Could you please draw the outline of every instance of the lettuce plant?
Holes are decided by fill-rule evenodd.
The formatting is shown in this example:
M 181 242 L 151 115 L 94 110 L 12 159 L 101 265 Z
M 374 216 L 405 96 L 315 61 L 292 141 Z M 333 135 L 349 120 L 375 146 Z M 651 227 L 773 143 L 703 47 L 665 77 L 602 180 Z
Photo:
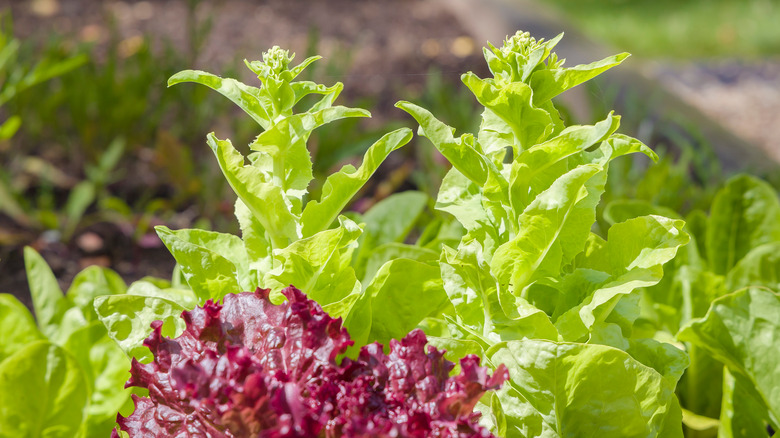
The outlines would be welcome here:
M 151 356 L 146 348 L 134 344 L 135 337 L 145 338 L 149 324 L 163 309 L 180 312 L 195 305 L 195 298 L 190 290 L 160 279 L 146 278 L 135 282 L 128 287 L 119 275 L 110 269 L 92 266 L 78 273 L 65 293 L 60 288 L 52 271 L 41 256 L 31 248 L 25 248 L 25 261 L 35 317 L 11 294 L 0 294 L 0 329 L 5 334 L 0 341 L 0 437 L 38 436 L 92 438 L 108 436 L 115 425 L 117 411 L 132 410 L 131 390 L 124 388 L 131 362 L 127 354 L 144 359 Z M 171 335 L 182 330 L 184 325 L 178 318 L 167 318 L 165 333 Z M 106 313 L 109 317 L 98 317 L 99 313 Z
M 768 424 L 773 424 L 777 431 L 779 407 L 768 395 L 780 388 L 780 382 L 772 378 L 778 373 L 772 366 L 756 367 L 752 365 L 768 356 L 751 357 L 750 346 L 771 344 L 776 337 L 777 325 L 769 317 L 766 323 L 759 322 L 764 311 L 773 308 L 772 292 L 780 291 L 780 201 L 775 190 L 763 180 L 747 175 L 738 175 L 731 178 L 716 193 L 708 214 L 695 209 L 687 218 L 687 228 L 693 240 L 679 256 L 664 266 L 665 276 L 663 282 L 644 290 L 640 321 L 644 331 L 671 339 L 675 336 L 684 343 L 691 360 L 691 367 L 682 378 L 677 390 L 685 414 L 684 421 L 691 435 L 701 437 L 740 436 L 744 427 L 751 431 L 762 430 Z M 673 217 L 678 213 L 644 202 L 633 200 L 616 200 L 606 206 L 605 221 L 612 223 L 642 214 L 663 212 Z M 743 354 L 725 360 L 723 350 L 737 347 L 748 351 Z M 741 326 L 766 325 L 764 329 L 755 333 Z
M 390 354 L 385 354 L 380 343 L 364 346 L 355 360 L 346 358 L 339 365 L 335 360 L 352 342 L 340 319 L 330 318 L 318 304 L 291 286 L 281 291 L 288 301 L 274 306 L 269 300 L 270 289 L 225 296 L 223 305 L 210 301 L 182 315 L 187 327 L 176 340 L 161 337 L 161 320 L 153 323 L 154 331 L 145 342 L 154 355 L 154 361 L 148 364 L 133 361 L 129 385 L 149 389 L 149 398 L 134 396 L 135 409 L 131 416 L 117 418 L 121 429 L 132 437 L 205 436 L 320 437 L 489 437 L 488 431 L 477 424 L 478 416 L 471 411 L 485 391 L 499 387 L 507 378 L 506 368 L 502 366 L 490 377 L 474 355 L 462 358 L 460 375 L 449 377 L 454 364 L 444 359 L 442 352 L 431 346 L 425 351 L 426 337 L 420 330 L 413 331 L 400 341 L 390 341 Z
M 91 267 L 79 273 L 64 295 L 51 270 L 41 256 L 31 248 L 25 248 L 25 260 L 35 317 L 11 294 L 0 294 L 0 329 L 3 335 L 0 345 L 0 436 L 99 437 L 107 437 L 114 425 L 116 412 L 130 403 L 130 391 L 122 389 L 130 362 L 110 337 L 91 306 L 94 296 L 125 293 L 127 287 L 118 274 L 105 268 Z
M 605 239 L 591 231 L 611 160 L 637 151 L 655 159 L 656 155 L 638 140 L 616 133 L 620 117 L 610 114 L 596 125 L 564 127 L 551 99 L 562 92 L 624 61 L 626 53 L 589 64 L 566 68 L 551 50 L 562 36 L 541 42 L 519 32 L 498 48 L 491 46 L 483 52 L 494 77 L 482 79 L 469 72 L 461 79 L 485 108 L 479 133 L 455 136 L 453 130 L 422 108 L 404 101 L 397 105 L 418 120 L 420 130 L 453 165 L 439 192 L 435 208 L 452 214 L 467 231 L 456 248 L 445 247 L 440 258 L 441 275 L 451 306 L 423 323 L 435 343 L 455 354 L 475 353 L 491 364 L 505 363 L 510 370 L 511 383 L 484 403 L 484 412 L 491 413 L 494 429 L 501 436 L 561 436 L 597 434 L 601 436 L 681 436 L 681 411 L 673 390 L 687 364 L 686 354 L 675 347 L 634 334 L 634 323 L 639 313 L 638 288 L 654 285 L 662 279 L 662 267 L 688 240 L 681 221 L 659 216 L 641 216 L 613 225 Z M 613 376 L 605 389 L 603 376 Z

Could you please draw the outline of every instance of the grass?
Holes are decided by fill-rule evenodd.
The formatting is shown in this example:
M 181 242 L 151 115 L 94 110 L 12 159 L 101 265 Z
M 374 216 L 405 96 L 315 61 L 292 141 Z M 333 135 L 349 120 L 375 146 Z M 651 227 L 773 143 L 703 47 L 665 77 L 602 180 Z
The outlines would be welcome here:
M 657 58 L 698 58 L 729 57 L 752 58 L 780 55 L 780 1 L 774 0 L 549 0 L 545 3 L 556 7 L 585 33 L 594 38 L 610 43 L 618 49 L 630 52 L 637 56 Z

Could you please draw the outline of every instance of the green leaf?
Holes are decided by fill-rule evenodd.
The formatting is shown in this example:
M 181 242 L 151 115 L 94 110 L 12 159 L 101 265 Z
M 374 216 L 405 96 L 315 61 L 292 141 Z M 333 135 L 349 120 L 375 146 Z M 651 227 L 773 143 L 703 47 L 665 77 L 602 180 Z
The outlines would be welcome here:
M 484 349 L 480 343 L 472 340 L 459 339 L 455 339 L 451 337 L 441 337 L 430 335 L 427 329 L 425 331 L 427 336 L 428 344 L 445 351 L 445 358 L 455 363 L 457 367 L 453 369 L 453 373 L 458 373 L 459 361 L 467 355 L 472 354 L 482 357 L 484 353 Z
M 32 316 L 27 308 L 12 295 L 3 293 L 0 296 L 0 333 L 2 333 L 2 342 L 0 342 L 0 362 L 32 342 L 43 339 L 42 335 L 39 331 Z
M 496 223 L 496 218 L 490 217 L 482 203 L 483 197 L 479 186 L 465 177 L 465 176 L 454 168 L 447 173 L 442 181 L 435 206 L 437 210 L 447 212 L 454 216 L 467 231 L 470 236 L 479 239 L 482 245 L 484 256 L 489 260 L 499 243 L 506 242 L 508 230 L 502 228 L 500 223 Z
M 132 295 L 113 295 L 97 297 L 94 302 L 95 310 L 106 329 L 110 338 L 114 340 L 127 355 L 143 362 L 147 362 L 152 359 L 152 355 L 148 348 L 143 346 L 143 342 L 151 332 L 151 322 L 158 320 L 163 321 L 162 334 L 168 337 L 177 337 L 185 328 L 185 323 L 180 317 L 181 313 L 187 309 L 175 302 L 164 298 Z
M 498 84 L 491 79 L 481 79 L 472 73 L 465 73 L 461 78 L 464 84 L 468 87 L 483 106 L 489 109 L 509 126 L 515 138 L 514 151 L 517 154 L 546 139 L 552 132 L 552 120 L 550 115 L 547 111 L 536 107 L 532 101 L 534 90 L 523 82 L 514 82 L 506 84 Z
M 266 236 L 266 233 L 261 224 L 244 203 L 241 199 L 237 199 L 235 206 L 235 215 L 239 223 L 241 231 L 241 237 L 249 263 L 249 275 L 253 279 L 253 283 L 259 282 L 262 274 L 268 271 L 272 268 L 272 247 Z
M 497 393 L 501 408 L 498 429 L 507 431 L 505 437 L 559 437 L 590 436 L 623 438 L 632 437 L 682 437 L 681 414 L 674 392 L 674 385 L 653 369 L 640 364 L 625 352 L 609 347 L 598 345 L 559 343 L 536 340 L 522 340 L 497 344 L 486 353 L 486 358 L 493 364 L 505 363 L 509 371 L 510 379 Z
M 96 200 L 96 189 L 95 184 L 91 181 L 81 181 L 71 190 L 64 208 L 67 226 L 64 232 L 65 237 L 70 237 L 77 227 L 87 209 Z
M 427 205 L 428 197 L 425 193 L 414 191 L 407 191 L 394 194 L 384 199 L 373 206 L 362 216 L 365 223 L 364 234 L 370 238 L 372 242 L 362 242 L 370 247 L 374 247 L 391 242 L 402 242 L 409 232 L 416 221 Z
M 655 152 L 642 142 L 632 137 L 616 133 L 611 136 L 607 141 L 608 147 L 609 145 L 608 159 L 613 159 L 622 156 L 635 153 L 641 153 L 645 155 L 654 162 L 657 162 L 659 158 Z
M 683 423 L 686 432 L 694 436 L 701 435 L 714 437 L 721 422 L 717 419 L 696 414 L 686 409 L 682 409 Z
M 365 261 L 361 283 L 362 285 L 369 285 L 381 267 L 386 263 L 392 260 L 403 258 L 431 264 L 435 264 L 439 257 L 439 253 L 430 249 L 413 245 L 392 242 L 380 246 L 372 250 Z
M 301 72 L 311 64 L 316 61 L 323 58 L 315 55 L 307 58 L 295 67 L 289 69 L 289 73 L 290 75 L 289 80 L 291 81 L 297 77 Z
M 763 244 L 780 241 L 780 202 L 775 191 L 769 184 L 748 175 L 739 175 L 729 180 L 723 189 L 718 192 L 713 201 L 709 220 L 706 226 L 706 254 L 712 271 L 724 276 L 751 250 Z
M 291 242 L 300 238 L 300 218 L 293 213 L 291 204 L 286 198 L 282 188 L 274 184 L 257 168 L 251 165 L 245 165 L 244 157 L 234 148 L 229 140 L 219 140 L 211 133 L 207 141 L 216 156 L 221 169 L 231 187 L 268 234 L 268 237 L 274 248 L 284 248 Z
M 372 206 L 360 220 L 365 226 L 352 262 L 359 277 L 366 278 L 366 266 L 369 257 L 373 256 L 374 249 L 387 244 L 403 242 L 426 207 L 429 199 L 427 195 L 421 192 L 413 191 L 406 191 L 391 195 Z M 379 265 L 374 264 L 372 274 L 389 258 L 385 258 Z M 418 252 L 408 258 L 417 259 L 416 255 L 425 255 Z M 374 262 L 379 262 L 378 258 L 374 255 Z M 400 249 L 404 246 L 395 246 L 394 249 Z M 411 256 L 413 250 L 408 250 Z M 434 258 L 438 257 L 438 253 Z
M 603 212 L 603 216 L 606 222 L 610 225 L 626 221 L 630 219 L 642 216 L 655 215 L 676 219 L 681 219 L 680 215 L 673 210 L 662 206 L 655 205 L 643 200 L 627 199 L 623 199 L 610 202 L 606 205 Z
M 416 105 L 401 100 L 396 106 L 413 116 L 420 126 L 420 133 L 429 139 L 434 145 L 458 171 L 481 187 L 487 182 L 489 173 L 497 174 L 499 173 L 494 164 L 479 151 L 474 144 L 473 137 L 463 136 L 459 139 L 455 139 L 453 135 L 453 129 L 437 119 L 428 111 Z
M 630 346 L 626 351 L 635 359 L 641 363 L 656 370 L 659 373 L 674 386 L 676 386 L 689 364 L 689 359 L 685 352 L 679 348 L 671 344 L 657 341 L 653 339 L 629 339 Z
M 236 236 L 222 234 L 200 230 L 181 230 L 173 231 L 162 225 L 156 228 L 158 235 L 181 267 L 181 271 L 190 287 L 197 296 L 201 304 L 210 299 L 218 300 L 230 293 L 243 292 L 239 280 L 243 274 L 246 279 L 246 260 L 243 246 Z M 236 250 L 231 257 L 239 261 L 244 261 L 244 265 L 240 268 L 232 261 L 213 251 L 208 247 L 217 248 L 223 251 Z
M 43 334 L 52 339 L 61 334 L 61 326 L 67 312 L 71 307 L 60 288 L 54 275 L 45 260 L 33 248 L 25 247 L 24 254 L 27 277 L 36 318 L 38 326 Z
M 322 94 L 323 98 L 317 103 L 310 108 L 309 112 L 317 111 L 331 106 L 333 102 L 341 92 L 343 88 L 343 84 L 339 82 L 330 87 L 309 81 L 291 82 L 290 86 L 294 94 L 294 101 L 296 104 L 304 97 L 311 94 Z
M 750 286 L 763 286 L 775 290 L 780 290 L 780 241 L 760 245 L 752 249 L 729 271 L 726 277 L 726 290 L 731 291 Z
M 689 236 L 682 229 L 684 225 L 684 221 L 671 219 L 661 216 L 644 216 L 631 219 L 611 227 L 608 233 L 607 246 L 610 258 L 611 274 L 616 275 L 628 272 L 635 269 L 657 269 L 676 255 L 678 248 L 689 241 Z
M 180 239 L 196 245 L 220 256 L 229 261 L 235 266 L 235 275 L 243 291 L 254 290 L 258 285 L 252 284 L 248 276 L 248 267 L 249 263 L 248 258 L 244 244 L 239 237 L 231 234 L 195 229 L 181 229 L 183 230 L 169 231 L 174 234 Z
M 21 118 L 15 115 L 10 117 L 6 120 L 0 124 L 0 140 L 6 140 L 12 138 L 21 126 Z
M 352 251 L 356 245 L 356 241 L 362 232 L 361 228 L 352 221 L 342 216 L 339 220 L 339 228 L 322 231 L 310 237 L 299 240 L 282 249 L 275 249 L 273 256 L 276 264 L 275 268 L 266 274 L 262 282 L 263 287 L 270 288 L 276 293 L 289 285 L 293 285 L 305 293 L 310 298 L 323 305 L 336 302 L 361 289 L 351 264 Z M 276 295 L 273 300 L 279 300 L 282 296 Z
M 770 421 L 767 409 L 755 396 L 749 381 L 740 375 L 734 375 L 725 368 L 723 378 L 723 395 L 718 433 L 718 438 L 747 438 L 768 436 L 766 424 Z
M 695 345 L 687 343 L 685 349 L 689 358 L 690 364 L 680 381 L 677 388 L 678 397 L 685 408 L 693 413 L 710 418 L 718 418 L 721 408 L 724 388 L 719 382 L 723 382 L 723 375 L 725 368 L 722 363 L 713 358 L 707 351 Z
M 480 126 L 478 134 L 478 138 L 485 154 L 503 162 L 503 158 L 509 148 L 514 148 L 515 142 L 515 138 L 510 126 L 491 110 L 485 107 L 482 114 Z
M 716 299 L 703 319 L 696 320 L 684 327 L 676 336 L 679 340 L 691 343 L 707 351 L 714 357 L 725 364 L 734 376 L 744 378 L 748 388 L 758 396 L 757 402 L 765 406 L 773 420 L 773 427 L 780 426 L 777 422 L 780 417 L 780 354 L 777 345 L 780 334 L 780 295 L 761 288 L 750 288 Z
M 39 341 L 28 345 L 0 363 L 0 437 L 52 437 L 71 438 L 77 436 L 82 422 L 85 418 L 89 395 L 88 387 L 83 370 L 72 356 L 63 349 L 45 341 Z
M 87 412 L 86 429 L 90 436 L 109 436 L 115 425 L 116 414 L 130 398 L 131 390 L 123 388 L 129 377 L 130 362 L 128 358 L 115 342 L 107 334 L 106 329 L 100 321 L 95 321 L 73 333 L 64 345 L 65 349 L 72 354 L 84 372 L 87 386 L 91 395 Z
M 269 128 L 272 122 L 272 112 L 271 103 L 261 97 L 260 89 L 246 85 L 236 80 L 229 78 L 221 78 L 210 73 L 196 70 L 184 70 L 172 76 L 168 81 L 168 87 L 173 85 L 185 82 L 192 82 L 204 85 L 218 92 L 232 101 L 248 114 L 251 117 L 264 129 Z
M 606 251 L 609 257 L 610 277 L 598 284 L 592 284 L 587 290 L 592 290 L 579 304 L 563 313 L 556 321 L 556 326 L 565 340 L 581 340 L 599 322 L 605 321 L 623 295 L 629 294 L 637 288 L 651 286 L 659 282 L 663 275 L 662 265 L 674 257 L 679 247 L 688 242 L 688 235 L 682 231 L 683 221 L 670 219 L 658 216 L 645 216 L 614 225 L 609 229 Z M 561 291 L 565 295 L 571 294 L 582 295 L 581 286 Z M 573 302 L 570 298 L 566 302 Z
M 95 297 L 103 295 L 112 295 L 125 293 L 127 286 L 123 279 L 117 273 L 110 269 L 97 266 L 90 266 L 78 273 L 72 282 L 66 294 L 66 298 L 81 310 L 88 322 L 97 321 L 97 316 L 94 311 L 93 302 Z
M 469 338 L 477 340 L 486 345 L 502 340 L 523 338 L 524 337 L 557 340 L 558 334 L 546 315 L 538 309 L 524 301 L 511 296 L 498 282 L 491 273 L 478 242 L 464 240 L 456 251 L 445 247 L 440 261 L 441 276 L 444 281 L 444 287 L 456 316 L 456 324 L 460 330 L 470 334 Z
M 530 284 L 537 279 L 549 275 L 558 276 L 563 258 L 563 246 L 571 242 L 561 242 L 561 237 L 566 235 L 565 228 L 571 225 L 568 221 L 580 201 L 589 195 L 584 186 L 586 181 L 602 170 L 598 165 L 584 165 L 576 168 L 557 180 L 551 187 L 537 197 L 519 217 L 519 231 L 515 238 L 500 246 L 496 251 L 490 263 L 492 272 L 502 285 L 509 285 L 517 297 Z M 587 229 L 581 240 L 583 247 L 587 236 Z
M 303 236 L 309 237 L 330 227 L 339 214 L 352 198 L 367 181 L 389 154 L 393 151 L 408 143 L 412 137 L 412 132 L 407 128 L 402 128 L 386 134 L 370 147 L 365 154 L 361 166 L 356 170 L 351 166 L 344 166 L 340 171 L 329 176 L 324 184 L 320 201 L 312 201 L 308 202 L 302 214 Z
M 382 266 L 364 292 L 371 299 L 371 321 L 368 342 L 377 341 L 387 346 L 390 339 L 400 339 L 413 329 L 428 315 L 437 315 L 448 302 L 443 288 L 438 266 L 412 260 L 400 258 L 391 261 Z
M 162 298 L 176 303 L 188 310 L 192 310 L 198 305 L 198 301 L 197 297 L 191 289 L 176 287 L 170 287 L 170 284 L 162 284 L 162 282 L 153 282 L 152 279 L 142 279 L 132 283 L 125 293 L 131 295 Z
M 581 152 L 602 141 L 618 128 L 620 118 L 610 114 L 606 119 L 592 126 L 575 126 L 567 128 L 557 136 L 543 143 L 536 145 L 525 151 L 512 163 L 510 181 L 510 199 L 512 207 L 515 211 L 523 211 L 535 196 L 545 190 L 561 175 L 556 170 L 556 166 L 569 157 L 577 153 Z
M 534 104 L 538 105 L 577 85 L 589 80 L 607 70 L 621 63 L 631 55 L 627 53 L 621 53 L 589 64 L 579 65 L 571 68 L 549 69 L 541 69 L 536 71 L 531 75 L 529 84 L 534 91 Z
M 287 195 L 301 199 L 313 177 L 312 170 L 313 164 L 306 143 L 313 130 L 323 125 L 339 119 L 350 117 L 368 117 L 369 113 L 365 110 L 338 106 L 323 109 L 315 112 L 292 115 L 281 120 L 259 135 L 249 147 L 263 158 L 263 165 L 254 164 L 272 176 L 274 184 L 282 188 Z

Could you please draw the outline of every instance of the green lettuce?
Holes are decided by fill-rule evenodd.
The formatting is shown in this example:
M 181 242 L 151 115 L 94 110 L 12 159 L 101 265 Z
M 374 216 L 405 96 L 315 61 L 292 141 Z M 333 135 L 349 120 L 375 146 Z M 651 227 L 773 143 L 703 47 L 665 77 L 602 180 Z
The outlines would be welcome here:
M 0 327 L 4 334 L 0 343 L 0 436 L 42 436 L 87 438 L 108 436 L 115 425 L 116 413 L 130 402 L 130 391 L 123 388 L 128 376 L 130 360 L 111 338 L 92 305 L 93 299 L 114 294 L 123 294 L 127 288 L 123 280 L 111 270 L 94 266 L 86 269 L 77 274 L 67 292 L 63 294 L 53 273 L 42 257 L 33 249 L 25 248 L 24 254 L 35 319 L 27 308 L 10 294 L 0 294 Z
M 452 215 L 466 230 L 457 247 L 444 246 L 438 263 L 449 306 L 442 306 L 440 315 L 431 315 L 422 323 L 433 343 L 457 355 L 473 353 L 496 365 L 503 362 L 510 370 L 510 383 L 485 405 L 485 415 L 493 417 L 493 426 L 501 436 L 682 436 L 681 411 L 674 389 L 689 360 L 678 347 L 642 337 L 633 327 L 640 313 L 640 289 L 657 284 L 663 277 L 663 265 L 674 258 L 680 248 L 690 242 L 682 221 L 654 214 L 625 218 L 602 237 L 592 232 L 600 197 L 604 193 L 610 161 L 637 152 L 656 160 L 656 154 L 638 140 L 616 133 L 621 118 L 611 113 L 596 125 L 565 127 L 551 98 L 625 60 L 626 54 L 567 69 L 552 51 L 559 38 L 540 42 L 520 32 L 498 48 L 491 46 L 484 52 L 493 77 L 482 79 L 469 72 L 461 79 L 485 108 L 479 133 L 459 135 L 428 111 L 407 101 L 396 104 L 419 122 L 420 130 L 452 165 L 437 196 L 436 209 Z M 605 376 L 624 376 L 605 384 Z
M 777 317 L 780 312 L 780 294 L 761 288 L 748 288 L 714 300 L 705 317 L 693 321 L 681 329 L 677 339 L 688 342 L 704 350 L 727 367 L 728 372 L 724 373 L 724 393 L 720 435 L 725 436 L 746 436 L 744 429 L 766 431 L 766 425 L 771 425 L 774 430 L 780 430 L 780 362 L 778 358 L 777 341 L 780 337 L 780 322 Z

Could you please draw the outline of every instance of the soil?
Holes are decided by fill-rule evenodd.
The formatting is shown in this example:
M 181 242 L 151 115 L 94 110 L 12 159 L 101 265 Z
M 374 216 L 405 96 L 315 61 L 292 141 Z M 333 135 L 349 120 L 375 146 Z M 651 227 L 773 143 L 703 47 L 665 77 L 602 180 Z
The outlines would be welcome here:
M 17 37 L 45 40 L 52 32 L 65 36 L 67 42 L 94 42 L 96 56 L 101 56 L 114 32 L 118 32 L 120 53 L 130 56 L 142 41 L 142 35 L 149 35 L 160 50 L 167 44 L 193 55 L 191 64 L 180 68 L 194 68 L 218 73 L 242 59 L 260 59 L 261 52 L 274 45 L 290 49 L 302 60 L 309 49 L 324 56 L 322 74 L 317 80 L 326 83 L 340 81 L 345 84 L 344 102 L 360 96 L 370 96 L 375 102 L 372 113 L 379 123 L 389 117 L 404 117 L 392 106 L 398 99 L 409 99 L 421 91 L 432 69 L 438 69 L 446 80 L 457 81 L 461 73 L 471 70 L 482 76 L 487 74 L 480 50 L 481 46 L 439 0 L 414 0 L 374 1 L 342 0 L 315 1 L 311 0 L 220 0 L 205 2 L 178 0 L 134 1 L 59 0 L 0 0 L 0 7 L 9 6 L 14 18 L 14 32 Z M 128 283 L 147 275 L 169 278 L 174 265 L 173 259 L 153 236 L 140 242 L 132 237 L 132 230 L 122 224 L 98 223 L 79 230 L 73 239 L 64 243 L 55 232 L 34 236 L 9 224 L 0 223 L 0 230 L 7 230 L 40 252 L 50 264 L 64 291 L 80 270 L 93 264 L 115 269 Z M 0 291 L 12 293 L 31 306 L 24 268 L 23 244 L 0 248 Z M 193 51 L 192 30 L 203 43 Z M 188 5 L 199 3 L 191 16 Z
M 238 64 L 244 59 L 260 59 L 262 52 L 275 45 L 291 50 L 302 60 L 309 50 L 325 57 L 318 64 L 326 66 L 324 74 L 316 78 L 327 83 L 342 81 L 345 86 L 345 96 L 371 96 L 377 98 L 380 112 L 386 113 L 399 98 L 400 90 L 420 92 L 431 69 L 435 68 L 451 79 L 458 80 L 460 74 L 470 70 L 482 74 L 487 71 L 481 52 L 482 42 L 476 42 L 469 32 L 440 0 L 359 1 L 355 0 L 220 0 L 208 1 L 178 0 L 132 1 L 89 0 L 0 0 L 10 4 L 15 24 L 15 33 L 20 37 L 44 37 L 40 29 L 71 36 L 78 40 L 98 43 L 97 52 L 110 40 L 113 29 L 119 32 L 120 50 L 129 54 L 140 44 L 142 35 L 150 35 L 161 49 L 167 43 L 188 54 L 193 50 L 193 30 L 197 54 L 190 64 L 181 67 L 217 72 Z M 251 71 L 241 68 L 247 80 L 251 80 Z M 197 3 L 192 17 L 188 4 Z

